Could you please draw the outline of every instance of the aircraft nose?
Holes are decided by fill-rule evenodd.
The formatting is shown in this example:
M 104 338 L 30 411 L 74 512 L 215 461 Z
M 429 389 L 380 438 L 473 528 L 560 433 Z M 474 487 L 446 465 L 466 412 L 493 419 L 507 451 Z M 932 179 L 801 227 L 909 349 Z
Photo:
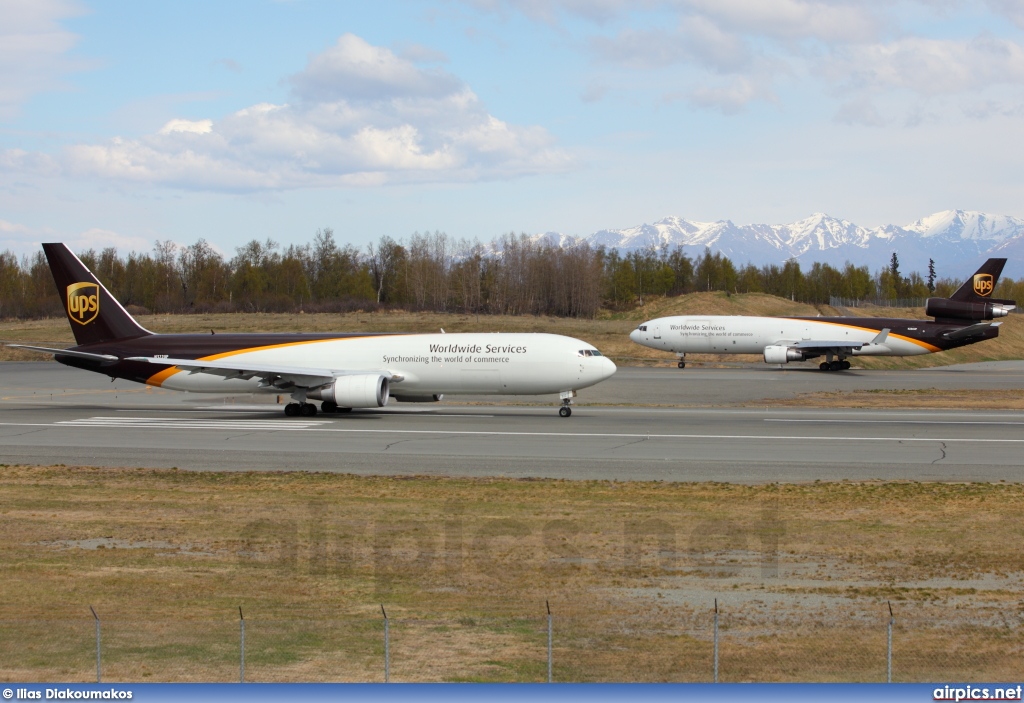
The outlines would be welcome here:
M 638 342 L 639 336 L 639 329 L 634 329 L 634 330 L 630 332 L 629 337 L 633 342 Z
M 602 376 L 602 380 L 609 378 L 616 373 L 617 369 L 616 364 L 606 357 L 601 357 L 602 363 L 600 367 L 600 371 Z

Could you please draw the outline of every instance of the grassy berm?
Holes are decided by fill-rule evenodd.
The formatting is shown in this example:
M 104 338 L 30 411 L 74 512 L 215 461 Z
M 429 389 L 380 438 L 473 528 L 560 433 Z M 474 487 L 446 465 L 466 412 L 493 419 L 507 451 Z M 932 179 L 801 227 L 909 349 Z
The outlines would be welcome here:
M 391 675 L 394 681 L 538 681 L 546 678 L 546 600 L 554 613 L 554 676 L 557 681 L 706 681 L 712 677 L 713 599 L 720 607 L 720 674 L 723 681 L 879 681 L 885 679 L 888 600 L 895 614 L 894 673 L 896 680 L 1019 680 L 1024 612 L 1024 489 L 1021 485 L 884 482 L 746 486 L 711 484 L 486 479 L 388 478 L 303 473 L 259 474 L 50 467 L 0 466 L 0 680 L 88 680 L 95 676 L 95 633 L 90 604 L 102 618 L 104 681 L 232 681 L 239 677 L 239 606 L 245 615 L 247 681 L 381 680 L 383 676 L 383 604 L 390 619 Z
M 763 294 L 696 293 L 672 298 L 651 298 L 645 305 L 624 313 L 603 312 L 597 319 L 578 319 L 532 316 L 503 316 L 421 313 L 399 311 L 361 312 L 342 314 L 277 314 L 243 313 L 200 315 L 150 315 L 138 317 L 140 324 L 155 332 L 286 332 L 436 332 L 443 328 L 448 332 L 545 332 L 575 337 L 591 342 L 620 365 L 675 365 L 675 356 L 633 344 L 627 336 L 638 323 L 655 317 L 680 314 L 838 316 L 838 311 L 827 306 L 813 306 Z M 915 368 L 982 361 L 1024 358 L 1024 321 L 1020 315 L 1012 315 L 1005 319 L 998 339 L 949 352 L 897 359 L 856 359 L 855 366 L 863 368 Z M 68 321 L 60 318 L 28 321 L 7 320 L 0 323 L 0 341 L 70 345 L 74 343 Z M 861 308 L 853 311 L 856 315 L 917 318 L 923 318 L 923 309 Z M 742 361 L 761 362 L 761 356 L 692 355 L 687 358 L 694 363 L 714 363 Z M 40 354 L 0 347 L 0 361 L 44 359 Z

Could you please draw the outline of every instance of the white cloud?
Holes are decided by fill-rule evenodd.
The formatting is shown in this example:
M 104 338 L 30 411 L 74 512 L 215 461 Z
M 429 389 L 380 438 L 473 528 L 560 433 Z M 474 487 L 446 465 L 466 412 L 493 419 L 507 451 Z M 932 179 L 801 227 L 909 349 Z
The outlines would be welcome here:
M 212 132 L 213 125 L 213 121 L 209 119 L 199 120 L 195 121 L 182 119 L 173 119 L 168 122 L 159 130 L 159 134 L 165 135 L 177 132 L 181 132 L 197 134 L 207 134 Z
M 59 22 L 84 13 L 78 4 L 69 0 L 1 0 L 0 5 L 0 106 L 0 119 L 7 119 L 16 114 L 21 105 L 35 94 L 60 87 L 60 76 L 76 68 L 76 64 L 67 57 L 67 52 L 76 44 L 77 36 L 61 27 Z
M 463 90 L 462 81 L 441 70 L 426 70 L 419 68 L 411 61 L 400 58 L 386 48 L 373 46 L 354 34 L 345 34 L 339 38 L 335 46 L 311 58 L 305 70 L 289 79 L 298 97 L 314 102 L 344 100 L 378 100 L 400 98 L 440 98 Z
M 158 133 L 135 139 L 116 138 L 105 143 L 71 146 L 64 153 L 64 166 L 74 174 L 192 189 L 247 191 L 342 185 L 377 185 L 387 183 L 505 178 L 568 168 L 571 158 L 553 145 L 552 137 L 542 128 L 510 125 L 489 114 L 473 91 L 455 76 L 436 69 L 426 70 L 384 48 L 372 46 L 349 33 L 328 50 L 311 58 L 305 70 L 289 78 L 296 101 L 286 104 L 257 104 L 216 120 L 170 120 Z
M 831 81 L 844 88 L 875 90 L 899 89 L 927 96 L 946 95 L 979 91 L 996 85 L 1024 85 L 1024 47 L 1012 41 L 987 35 L 980 35 L 972 39 L 956 40 L 907 37 L 889 43 L 850 47 L 825 65 L 823 73 Z
M 871 3 L 821 0 L 685 0 L 685 5 L 719 24 L 726 30 L 787 41 L 810 39 L 836 43 L 868 41 L 876 37 L 884 24 Z
M 702 17 L 685 18 L 676 31 L 660 30 L 624 30 L 614 37 L 601 37 L 593 39 L 592 48 L 604 59 L 634 69 L 660 68 L 679 63 L 695 63 L 720 73 L 742 70 L 751 64 L 752 58 L 749 48 L 741 37 L 723 32 L 716 26 Z
M 738 77 L 724 85 L 716 86 L 702 86 L 693 90 L 689 96 L 690 102 L 700 107 L 717 109 L 724 114 L 734 114 L 739 112 L 748 104 L 756 99 L 771 99 L 772 95 L 753 82 L 743 77 Z
M 874 104 L 864 96 L 842 103 L 835 115 L 835 121 L 843 124 L 873 126 L 883 126 L 885 122 Z

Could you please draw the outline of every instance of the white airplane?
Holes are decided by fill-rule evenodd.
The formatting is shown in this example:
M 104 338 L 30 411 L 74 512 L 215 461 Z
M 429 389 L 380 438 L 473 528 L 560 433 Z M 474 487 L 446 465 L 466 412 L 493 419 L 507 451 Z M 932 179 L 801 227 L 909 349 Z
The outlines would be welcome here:
M 697 315 L 657 318 L 644 323 L 630 333 L 631 340 L 643 346 L 673 352 L 678 356 L 678 368 L 685 368 L 686 353 L 737 354 L 762 354 L 766 363 L 779 364 L 825 357 L 818 367 L 825 372 L 850 369 L 850 356 L 912 356 L 948 350 L 997 337 L 1001 322 L 991 322 L 994 318 L 1006 316 L 1016 307 L 1015 301 L 990 298 L 1007 259 L 990 259 L 949 298 L 929 298 L 924 311 L 935 320 L 862 317 L 770 317 Z
M 587 342 L 559 335 L 535 333 L 395 334 L 340 333 L 155 334 L 143 329 L 64 244 L 43 244 L 44 250 L 78 344 L 70 349 L 9 345 L 52 354 L 65 365 L 163 388 L 199 393 L 257 393 L 290 394 L 292 401 L 283 408 L 287 415 L 315 416 L 318 408 L 308 400 L 320 400 L 322 412 L 345 412 L 355 408 L 384 407 L 391 398 L 405 402 L 437 402 L 446 394 L 531 395 L 560 394 L 560 416 L 569 417 L 575 392 L 613 376 L 617 366 Z

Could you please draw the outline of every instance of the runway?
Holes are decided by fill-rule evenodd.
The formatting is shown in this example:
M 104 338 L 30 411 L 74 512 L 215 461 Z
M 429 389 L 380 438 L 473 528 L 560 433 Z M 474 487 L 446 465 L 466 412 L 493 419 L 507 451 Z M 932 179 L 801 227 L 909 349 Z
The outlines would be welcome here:
M 539 405 L 497 405 L 486 399 L 457 399 L 442 405 L 396 404 L 379 411 L 285 419 L 279 406 L 250 399 L 197 396 L 145 388 L 48 363 L 0 363 L 0 453 L 3 463 L 133 466 L 236 471 L 309 470 L 367 474 L 544 477 L 572 479 L 761 482 L 880 479 L 1021 481 L 1024 476 L 1024 411 L 892 411 L 771 408 L 770 398 L 837 388 L 1018 388 L 1024 392 L 1024 363 L 1004 362 L 939 370 L 837 374 L 752 367 L 724 369 L 623 369 L 610 381 L 580 393 L 582 404 L 569 419 L 558 418 L 552 398 Z M 763 400 L 765 407 L 735 407 L 728 404 Z M 715 407 L 684 407 L 704 403 Z

